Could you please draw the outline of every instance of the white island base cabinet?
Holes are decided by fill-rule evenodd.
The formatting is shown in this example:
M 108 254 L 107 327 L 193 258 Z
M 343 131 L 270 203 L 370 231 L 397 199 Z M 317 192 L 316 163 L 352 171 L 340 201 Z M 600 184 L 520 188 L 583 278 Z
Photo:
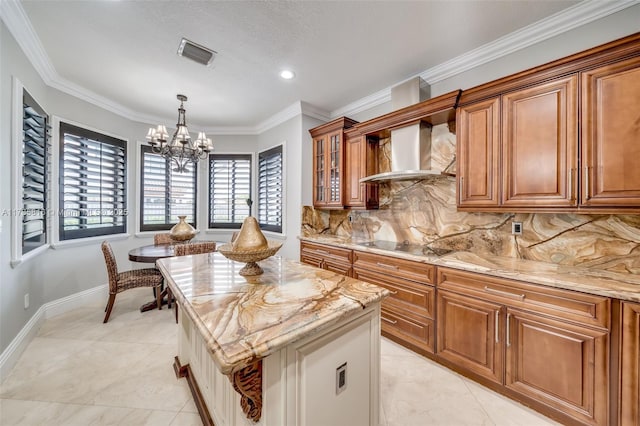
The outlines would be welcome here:
M 378 425 L 379 419 L 380 322 L 380 309 L 377 303 L 325 330 L 317 332 L 287 346 L 262 359 L 262 403 L 260 419 L 257 423 L 247 418 L 241 407 L 241 396 L 234 388 L 228 376 L 221 373 L 209 353 L 201 335 L 187 315 L 180 315 L 179 338 L 179 364 L 190 367 L 190 373 L 197 384 L 211 419 L 216 426 L 249 425 L 282 426 L 286 425 L 325 426 L 339 426 Z

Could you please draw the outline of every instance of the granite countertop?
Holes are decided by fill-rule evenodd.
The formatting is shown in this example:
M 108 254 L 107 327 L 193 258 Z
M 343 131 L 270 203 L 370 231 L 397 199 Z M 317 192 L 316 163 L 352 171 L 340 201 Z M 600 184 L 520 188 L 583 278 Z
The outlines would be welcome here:
M 328 327 L 382 299 L 390 293 L 386 289 L 348 277 L 275 256 L 259 262 L 265 273 L 254 277 L 243 277 L 238 273 L 245 265 L 225 258 L 219 252 L 206 254 L 159 259 L 157 265 L 186 315 L 190 317 L 206 342 L 209 351 L 223 374 L 230 374 L 306 336 Z
M 372 246 L 363 245 L 364 241 L 355 241 L 348 238 L 325 236 L 301 237 L 300 240 L 319 243 L 417 261 L 443 267 L 447 267 L 499 277 L 506 278 L 560 288 L 636 302 L 640 302 L 640 276 L 633 274 L 619 273 L 585 267 L 567 266 L 550 263 L 489 255 L 485 256 L 464 251 L 452 252 L 440 255 L 421 250 L 405 251 L 390 249 L 386 250 Z

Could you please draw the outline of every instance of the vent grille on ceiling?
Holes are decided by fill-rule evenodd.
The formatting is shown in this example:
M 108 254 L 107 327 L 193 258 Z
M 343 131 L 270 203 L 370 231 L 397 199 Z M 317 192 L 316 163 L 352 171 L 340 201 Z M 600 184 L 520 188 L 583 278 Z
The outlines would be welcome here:
M 217 52 L 214 51 L 184 38 L 183 38 L 177 51 L 178 55 L 188 58 L 196 62 L 206 66 L 209 66 L 213 61 Z

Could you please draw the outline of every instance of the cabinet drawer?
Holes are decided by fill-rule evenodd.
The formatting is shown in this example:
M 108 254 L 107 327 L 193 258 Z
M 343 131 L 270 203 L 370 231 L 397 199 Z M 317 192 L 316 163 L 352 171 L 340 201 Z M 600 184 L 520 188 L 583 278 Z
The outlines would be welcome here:
M 381 316 L 382 334 L 386 336 L 390 335 L 407 343 L 418 347 L 430 353 L 434 353 L 435 334 L 434 321 L 413 314 L 406 310 L 397 308 L 383 303 L 381 310 Z
M 352 268 L 350 264 L 338 262 L 325 261 L 322 267 L 324 269 L 337 273 L 350 277 L 352 276 Z
M 574 321 L 581 324 L 610 329 L 610 300 L 605 297 L 591 295 L 569 290 L 560 289 L 483 275 L 475 273 L 443 268 L 438 268 L 437 279 L 437 287 L 462 294 L 471 295 L 484 299 L 498 302 L 507 305 L 535 311 L 536 313 Z
M 301 255 L 299 260 L 303 263 L 311 265 L 320 268 L 322 268 L 322 264 L 323 262 L 322 258 L 311 256 Z
M 375 254 L 354 251 L 353 256 L 354 260 L 353 265 L 359 268 L 386 274 L 391 274 L 397 277 L 411 280 L 422 283 L 433 284 L 435 273 L 435 267 L 424 263 Z
M 319 257 L 328 260 L 330 259 L 339 262 L 343 262 L 348 264 L 352 264 L 352 250 L 348 249 L 303 241 L 301 243 L 301 257 L 304 256 Z
M 405 309 L 410 309 L 414 312 L 433 319 L 434 315 L 435 294 L 434 287 L 428 285 L 416 283 L 412 281 L 405 280 L 388 275 L 384 275 L 359 268 L 354 266 L 353 277 L 386 288 L 391 291 L 391 296 L 385 302 L 400 304 L 400 306 L 405 305 Z

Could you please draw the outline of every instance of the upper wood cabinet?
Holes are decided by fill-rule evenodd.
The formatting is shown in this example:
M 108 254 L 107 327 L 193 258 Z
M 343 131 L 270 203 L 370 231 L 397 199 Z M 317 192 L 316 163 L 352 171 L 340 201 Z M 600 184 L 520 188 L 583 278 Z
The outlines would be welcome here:
M 517 74 L 464 91 L 457 111 L 458 209 L 466 211 L 555 212 L 563 211 L 593 213 L 626 213 L 640 211 L 640 74 L 640 33 L 632 36 Z
M 344 190 L 345 154 L 344 131 L 358 122 L 345 117 L 342 117 L 309 130 L 313 140 L 313 207 L 328 208 L 344 208 Z
M 581 195 L 581 204 L 588 206 L 613 206 L 640 205 L 640 56 L 590 70 L 582 73 L 582 170 L 584 174 Z
M 576 205 L 576 198 L 571 179 L 577 168 L 577 75 L 567 77 L 502 95 L 502 205 L 510 207 L 529 207 L 533 206 L 556 207 L 570 207 Z
M 459 108 L 457 112 L 457 141 L 458 151 L 457 160 L 458 206 L 499 206 L 499 166 L 500 140 L 499 131 L 500 109 L 500 98 L 494 98 Z
M 361 178 L 374 174 L 378 168 L 378 139 L 366 136 L 356 132 L 346 132 L 345 137 L 345 207 L 349 207 L 355 209 L 373 209 L 378 208 L 379 199 L 378 196 L 378 184 L 369 182 L 360 182 Z

